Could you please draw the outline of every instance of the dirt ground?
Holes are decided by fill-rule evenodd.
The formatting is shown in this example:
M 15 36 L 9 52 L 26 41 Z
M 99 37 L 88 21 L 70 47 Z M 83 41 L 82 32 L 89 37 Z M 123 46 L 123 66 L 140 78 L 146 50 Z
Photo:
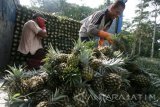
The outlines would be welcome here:
M 8 95 L 6 94 L 8 93 L 2 90 L 4 89 L 0 88 L 0 101 L 0 107 L 9 107 L 7 101 L 4 99 L 7 99 Z M 0 86 L 1 88 L 2 83 L 3 85 L 4 80 L 2 79 L 0 79 Z

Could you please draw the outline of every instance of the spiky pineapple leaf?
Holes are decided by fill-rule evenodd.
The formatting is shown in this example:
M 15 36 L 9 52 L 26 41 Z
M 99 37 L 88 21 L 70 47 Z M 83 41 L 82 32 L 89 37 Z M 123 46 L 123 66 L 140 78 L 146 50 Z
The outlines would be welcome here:
M 5 70 L 8 74 L 9 72 L 9 75 L 13 80 L 18 79 L 20 79 L 23 74 L 24 68 L 21 67 L 23 66 L 19 66 L 18 69 L 14 64 L 13 68 L 12 66 L 9 66 L 10 70 Z
M 51 103 L 53 104 L 57 104 L 58 102 L 58 105 L 61 101 L 62 100 L 66 97 L 68 97 L 66 95 L 62 95 L 59 90 L 60 89 L 56 89 L 54 93 L 52 93 L 50 100 Z
M 94 50 L 88 49 L 84 49 L 86 50 L 82 50 L 80 53 L 80 62 L 84 64 L 84 65 L 88 65 L 89 63 L 89 61 L 92 55 L 93 51 Z

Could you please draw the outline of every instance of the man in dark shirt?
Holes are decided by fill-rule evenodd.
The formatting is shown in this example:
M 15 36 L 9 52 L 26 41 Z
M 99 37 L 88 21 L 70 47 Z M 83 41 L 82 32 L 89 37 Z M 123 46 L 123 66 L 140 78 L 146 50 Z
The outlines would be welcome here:
M 79 36 L 82 42 L 83 41 L 89 41 L 90 39 L 94 39 L 95 37 L 99 37 L 98 45 L 101 46 L 103 46 L 104 42 L 104 38 L 105 39 L 111 44 L 113 43 L 113 41 L 110 35 L 110 33 L 106 32 L 110 27 L 114 19 L 119 17 L 121 15 L 125 8 L 125 3 L 123 1 L 119 1 L 117 0 L 116 2 L 111 5 L 105 10 L 98 11 L 94 13 L 88 17 L 81 21 L 83 23 L 81 27 L 79 32 Z

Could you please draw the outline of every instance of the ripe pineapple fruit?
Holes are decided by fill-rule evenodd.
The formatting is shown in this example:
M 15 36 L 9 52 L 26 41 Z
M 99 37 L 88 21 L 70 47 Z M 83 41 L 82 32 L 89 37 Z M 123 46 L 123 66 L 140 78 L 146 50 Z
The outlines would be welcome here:
M 150 81 L 149 77 L 146 76 L 142 74 L 137 74 L 139 75 L 135 75 L 131 80 L 131 83 L 136 86 L 142 88 L 146 88 L 150 86 Z
M 112 55 L 112 51 L 110 47 L 106 46 L 104 47 L 103 47 L 99 49 L 100 51 L 101 52 L 106 56 L 110 57 Z
M 92 60 L 91 60 L 89 64 L 92 69 L 96 71 L 97 71 L 102 64 L 102 61 L 99 59 L 94 59 Z
M 48 101 L 50 97 L 51 93 L 52 92 L 47 89 L 44 89 L 35 93 L 30 96 L 34 103 L 36 103 L 36 104 L 42 101 Z
M 82 88 L 77 88 L 74 93 L 73 96 L 74 103 L 75 107 L 88 107 L 89 99 L 90 101 L 90 96 L 86 89 L 87 88 L 84 88 L 80 87 Z
M 103 80 L 105 87 L 109 90 L 118 90 L 120 88 L 122 80 L 121 76 L 117 75 L 119 74 L 112 73 L 108 73 L 110 74 L 106 74 L 103 78 Z
M 49 107 L 48 101 L 42 101 L 35 106 L 37 107 Z
M 90 49 L 86 49 L 81 51 L 79 56 L 80 58 L 80 62 L 82 69 L 82 77 L 86 80 L 92 80 L 92 79 L 94 75 L 94 70 L 89 66 L 89 62 L 91 58 L 92 52 L 92 50 Z
M 93 79 L 94 73 L 93 69 L 89 66 L 85 66 L 83 69 L 82 74 L 82 76 L 84 79 L 89 81 Z
M 31 90 L 33 91 L 37 91 L 43 88 L 44 82 L 42 78 L 43 77 L 38 76 L 34 76 L 29 79 L 27 81 L 29 85 Z
M 49 75 L 47 83 L 47 87 L 51 90 L 55 90 L 57 86 L 58 87 L 61 83 L 63 81 L 60 80 L 59 73 L 55 72 L 53 74 Z
M 154 107 L 151 103 L 144 101 L 143 101 L 139 102 L 139 104 L 135 107 Z
M 21 94 L 26 94 L 30 92 L 30 87 L 27 80 L 21 80 L 20 88 L 21 90 Z
M 42 73 L 40 73 L 39 76 L 43 79 L 45 83 L 48 81 L 48 73 L 44 72 Z
M 56 59 L 58 63 L 63 63 L 67 62 L 67 59 L 69 54 L 59 53 Z
M 23 95 L 29 93 L 30 91 L 29 85 L 28 84 L 26 80 L 22 80 L 18 81 L 14 82 L 14 81 L 9 84 L 8 84 L 7 88 L 8 86 L 7 90 L 11 93 L 14 94 L 19 93 Z
M 79 61 L 80 63 L 79 56 L 73 53 L 71 54 L 70 54 L 67 60 L 67 65 L 70 66 L 78 68 L 76 67 L 79 66 Z
M 117 107 L 125 107 L 126 106 L 128 101 L 129 101 L 130 96 L 128 92 L 123 90 L 118 90 L 118 91 L 111 93 L 117 95 L 118 97 L 114 99 L 114 105 Z
M 101 53 L 99 49 L 98 48 L 94 48 L 96 49 L 93 49 L 93 56 L 97 57 L 95 58 L 100 58 L 101 57 Z
M 55 67 L 55 71 L 56 70 L 60 73 L 64 72 L 63 71 L 67 66 L 67 64 L 65 63 L 61 63 Z
M 77 42 L 74 42 L 74 47 L 71 54 L 69 56 L 67 60 L 67 65 L 70 66 L 75 67 L 79 66 L 80 60 L 79 56 L 80 52 L 84 49 L 84 42 L 81 42 L 80 38 Z
M 12 94 L 19 93 L 24 94 L 28 92 L 29 92 L 29 88 L 27 82 L 22 80 L 24 79 L 23 75 L 23 70 L 22 66 L 19 66 L 18 69 L 15 65 L 14 67 L 9 66 L 10 70 L 6 70 L 6 72 L 10 73 L 4 77 L 6 78 L 4 78 L 5 80 L 2 86 L 7 86 L 3 88 L 7 88 L 5 89 L 7 90 Z
M 99 77 L 95 77 L 92 82 L 91 85 L 95 91 L 99 92 L 103 92 L 104 90 L 103 77 L 101 76 Z

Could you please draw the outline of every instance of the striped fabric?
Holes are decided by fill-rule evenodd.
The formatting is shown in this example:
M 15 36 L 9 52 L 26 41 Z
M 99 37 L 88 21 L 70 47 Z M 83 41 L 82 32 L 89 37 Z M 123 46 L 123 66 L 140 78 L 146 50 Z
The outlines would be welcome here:
M 108 29 L 112 23 L 113 20 L 103 20 L 106 22 L 102 22 L 102 19 L 106 19 L 105 16 L 106 18 L 108 14 L 108 10 L 104 11 L 105 10 L 100 10 L 102 11 L 98 11 L 94 13 L 88 17 L 81 21 L 82 25 L 80 29 L 79 34 L 80 38 L 83 37 L 91 37 L 91 38 L 97 35 L 98 35 L 98 33 L 100 29 L 100 27 L 98 26 L 103 25 L 100 23 L 104 23 L 103 27 L 106 27 L 103 29 Z

